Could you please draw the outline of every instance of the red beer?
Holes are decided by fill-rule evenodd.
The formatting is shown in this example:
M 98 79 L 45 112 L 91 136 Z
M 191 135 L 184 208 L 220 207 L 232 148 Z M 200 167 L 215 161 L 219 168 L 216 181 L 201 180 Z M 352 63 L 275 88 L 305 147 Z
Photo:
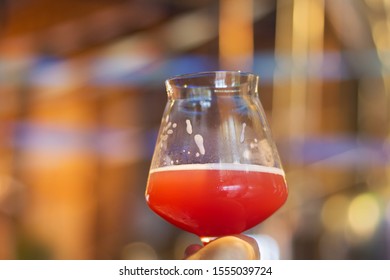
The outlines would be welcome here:
M 214 237 L 233 234 L 238 234 L 258 224 L 267 218 L 283 205 L 287 198 L 288 193 L 283 170 L 276 168 L 256 165 L 234 164 L 188 164 L 157 168 L 150 171 L 146 193 L 146 198 L 149 205 L 156 213 L 171 223 L 182 229 L 193 233 L 201 237 Z

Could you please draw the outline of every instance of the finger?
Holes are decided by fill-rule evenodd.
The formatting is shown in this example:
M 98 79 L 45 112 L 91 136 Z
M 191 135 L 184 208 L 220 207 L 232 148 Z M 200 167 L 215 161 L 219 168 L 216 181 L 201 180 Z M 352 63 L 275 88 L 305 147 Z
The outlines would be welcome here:
M 188 246 L 185 251 L 184 254 L 184 258 L 188 258 L 190 256 L 194 254 L 202 248 L 203 248 L 203 246 L 199 244 L 193 244 L 189 246 Z
M 260 258 L 260 254 L 258 246 L 256 241 L 252 238 L 247 236 L 241 235 L 235 235 L 233 236 L 227 236 L 219 238 L 211 242 L 204 247 L 200 248 L 186 259 L 192 260 L 255 260 Z

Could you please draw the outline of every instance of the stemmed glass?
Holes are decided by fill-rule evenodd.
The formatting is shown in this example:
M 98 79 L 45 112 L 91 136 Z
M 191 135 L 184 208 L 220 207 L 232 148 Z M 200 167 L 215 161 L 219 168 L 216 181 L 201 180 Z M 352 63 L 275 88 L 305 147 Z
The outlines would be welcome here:
M 182 75 L 166 80 L 168 99 L 162 120 L 150 169 L 146 191 L 146 200 L 151 209 L 163 218 L 180 228 L 199 236 L 204 244 L 219 236 L 242 233 L 260 223 L 271 215 L 285 203 L 288 193 L 285 176 L 276 147 L 272 138 L 258 94 L 258 76 L 253 74 L 233 71 L 215 71 Z

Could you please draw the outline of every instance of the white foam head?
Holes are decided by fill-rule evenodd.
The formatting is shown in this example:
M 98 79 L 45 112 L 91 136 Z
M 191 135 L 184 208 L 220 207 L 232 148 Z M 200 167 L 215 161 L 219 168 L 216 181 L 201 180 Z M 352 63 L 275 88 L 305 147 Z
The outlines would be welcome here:
M 205 164 L 190 164 L 174 165 L 156 168 L 150 170 L 150 173 L 166 171 L 172 171 L 195 170 L 230 170 L 250 172 L 256 172 L 271 173 L 280 175 L 284 177 L 285 175 L 284 171 L 280 168 L 264 166 L 251 164 L 227 163 L 207 163 Z

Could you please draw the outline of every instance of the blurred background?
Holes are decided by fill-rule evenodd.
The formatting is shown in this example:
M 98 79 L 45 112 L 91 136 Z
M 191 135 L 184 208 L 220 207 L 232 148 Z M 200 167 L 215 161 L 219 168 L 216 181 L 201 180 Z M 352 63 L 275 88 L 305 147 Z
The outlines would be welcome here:
M 390 259 L 390 109 L 390 0 L 132 0 L 0 0 L 0 259 L 181 259 L 186 246 L 197 241 L 196 237 L 175 228 L 157 216 L 145 205 L 144 194 L 148 170 L 161 117 L 166 101 L 164 80 L 172 75 L 211 70 L 233 70 L 252 71 L 260 76 L 260 97 L 283 161 L 290 190 L 288 202 L 273 216 L 249 232 L 266 236 L 281 259 Z

